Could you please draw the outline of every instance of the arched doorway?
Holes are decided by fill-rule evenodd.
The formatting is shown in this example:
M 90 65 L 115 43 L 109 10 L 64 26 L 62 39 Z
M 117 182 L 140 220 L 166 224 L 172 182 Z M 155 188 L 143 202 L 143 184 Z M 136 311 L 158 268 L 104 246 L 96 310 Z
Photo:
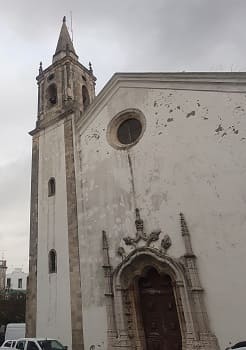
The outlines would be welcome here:
M 182 338 L 174 293 L 171 278 L 168 274 L 160 275 L 155 268 L 150 268 L 144 276 L 139 278 L 138 282 L 140 315 L 142 319 L 143 326 L 145 337 L 146 350 L 182 350 Z
M 210 330 L 205 306 L 203 302 L 203 290 L 200 285 L 198 273 L 194 254 L 187 254 L 182 260 L 171 257 L 160 250 L 145 246 L 136 249 L 129 253 L 115 269 L 112 276 L 112 288 L 108 292 L 108 301 L 107 308 L 109 349 L 160 350 L 175 350 L 200 348 L 207 350 L 219 350 L 216 337 Z M 110 274 L 107 274 L 107 285 L 111 286 Z M 155 316 L 161 329 L 156 326 Z

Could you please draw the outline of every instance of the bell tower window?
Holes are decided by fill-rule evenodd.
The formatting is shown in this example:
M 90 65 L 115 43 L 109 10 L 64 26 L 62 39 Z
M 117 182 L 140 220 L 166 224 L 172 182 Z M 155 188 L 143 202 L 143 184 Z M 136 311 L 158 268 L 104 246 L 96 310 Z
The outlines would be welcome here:
M 49 256 L 49 273 L 56 273 L 57 271 L 57 255 L 55 250 L 53 248 L 51 251 L 50 249 Z
M 56 189 L 55 178 L 53 178 L 53 177 L 49 179 L 48 186 L 48 196 L 51 197 L 49 196 L 54 196 L 55 194 Z
M 86 109 L 90 103 L 90 100 L 88 91 L 85 85 L 84 87 L 83 85 L 82 90 L 82 95 L 84 110 L 86 110 Z
M 56 104 L 57 102 L 57 88 L 55 84 L 52 84 L 48 87 L 47 92 L 49 105 L 51 108 L 51 106 Z

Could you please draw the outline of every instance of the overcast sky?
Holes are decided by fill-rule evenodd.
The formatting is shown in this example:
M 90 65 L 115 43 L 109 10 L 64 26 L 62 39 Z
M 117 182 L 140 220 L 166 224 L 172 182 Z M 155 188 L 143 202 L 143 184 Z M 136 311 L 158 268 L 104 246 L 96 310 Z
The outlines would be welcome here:
M 70 27 L 70 11 L 72 11 L 73 23 L 74 45 L 81 62 L 87 66 L 89 61 L 93 63 L 94 72 L 97 77 L 97 93 L 115 72 L 140 71 L 246 71 L 246 0 L 92 0 L 88 1 L 80 0 L 9 0 L 1 2 L 0 19 L 1 46 L 0 65 L 1 72 L 0 91 L 0 134 L 0 259 L 4 255 L 10 270 L 22 266 L 27 271 L 28 267 L 30 178 L 31 138 L 28 133 L 35 125 L 37 105 L 37 92 L 35 78 L 37 74 L 39 62 L 43 61 L 44 69 L 50 64 L 55 50 L 63 16 L 67 15 L 67 23 Z

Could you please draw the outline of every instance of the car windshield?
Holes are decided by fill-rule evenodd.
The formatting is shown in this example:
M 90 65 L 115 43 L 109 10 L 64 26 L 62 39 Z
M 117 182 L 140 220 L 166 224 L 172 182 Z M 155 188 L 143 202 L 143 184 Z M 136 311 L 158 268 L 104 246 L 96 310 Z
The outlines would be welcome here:
M 243 342 L 239 342 L 235 344 L 235 345 L 230 348 L 232 349 L 237 349 L 241 347 L 246 347 L 246 341 L 241 341 Z
M 64 346 L 57 341 L 55 340 L 39 340 L 38 343 L 42 349 L 43 350 L 64 350 Z

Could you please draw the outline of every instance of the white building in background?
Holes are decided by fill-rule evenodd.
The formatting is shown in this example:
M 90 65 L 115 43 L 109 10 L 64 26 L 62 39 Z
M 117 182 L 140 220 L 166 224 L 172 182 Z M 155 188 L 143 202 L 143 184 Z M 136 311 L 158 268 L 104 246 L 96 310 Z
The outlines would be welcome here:
M 12 272 L 7 274 L 6 277 L 6 284 L 5 284 L 7 289 L 22 290 L 26 290 L 26 287 L 28 274 L 21 269 L 23 268 L 15 268 Z
M 57 338 L 74 350 L 150 350 L 154 349 L 197 350 L 222 350 L 230 343 L 245 339 L 245 296 L 246 286 L 245 271 L 246 221 L 246 73 L 116 73 L 95 99 L 95 78 L 91 67 L 80 65 L 64 21 L 52 65 L 45 69 L 40 66 L 38 80 L 38 116 L 36 127 L 31 133 L 33 137 L 29 285 L 27 299 L 27 335 L 31 337 L 47 336 Z

